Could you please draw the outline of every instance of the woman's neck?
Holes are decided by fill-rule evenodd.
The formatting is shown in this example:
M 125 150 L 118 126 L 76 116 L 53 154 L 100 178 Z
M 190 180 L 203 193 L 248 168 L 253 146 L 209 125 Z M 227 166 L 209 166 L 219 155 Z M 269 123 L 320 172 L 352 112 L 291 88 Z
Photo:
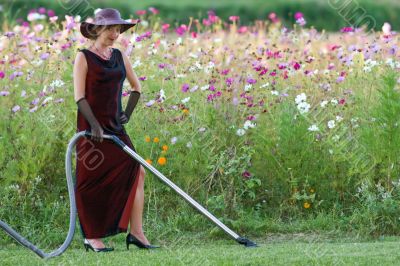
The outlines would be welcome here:
M 109 48 L 109 46 L 101 42 L 94 42 L 93 44 L 95 48 L 96 48 L 101 51 L 107 51 Z

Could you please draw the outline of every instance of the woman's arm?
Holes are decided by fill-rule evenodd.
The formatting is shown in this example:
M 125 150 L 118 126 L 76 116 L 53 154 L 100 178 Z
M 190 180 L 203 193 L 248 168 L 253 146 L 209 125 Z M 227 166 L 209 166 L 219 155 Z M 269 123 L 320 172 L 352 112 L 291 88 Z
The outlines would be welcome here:
M 88 69 L 86 60 L 85 56 L 82 52 L 78 52 L 75 59 L 74 64 L 73 70 L 74 90 L 74 96 L 75 102 L 84 97 L 85 97 L 85 85 L 86 77 Z
M 131 86 L 131 91 L 136 91 L 141 92 L 141 86 L 137 77 L 134 71 L 129 59 L 125 53 L 121 51 L 121 52 L 123 56 L 124 64 L 126 71 L 126 75 L 129 82 Z
M 82 52 L 78 52 L 75 59 L 74 64 L 73 74 L 74 84 L 74 98 L 79 110 L 83 115 L 90 125 L 91 129 L 91 133 L 92 135 L 91 139 L 102 142 L 103 136 L 103 130 L 94 115 L 89 104 L 85 98 L 85 89 L 86 77 L 88 69 L 86 60 L 85 56 Z
M 128 57 L 124 54 L 126 53 L 121 52 L 123 56 L 124 64 L 126 71 L 126 75 L 129 82 L 131 86 L 130 94 L 127 105 L 124 112 L 120 115 L 120 120 L 122 124 L 128 123 L 129 120 L 138 102 L 141 95 L 141 86 L 137 77 L 133 70 L 133 69 Z

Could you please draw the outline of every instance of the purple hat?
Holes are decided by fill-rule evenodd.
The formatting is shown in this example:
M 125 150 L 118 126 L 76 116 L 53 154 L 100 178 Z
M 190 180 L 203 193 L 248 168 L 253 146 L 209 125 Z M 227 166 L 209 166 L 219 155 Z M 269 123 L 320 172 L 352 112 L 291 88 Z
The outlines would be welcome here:
M 94 39 L 96 36 L 96 32 L 95 30 L 97 26 L 116 25 L 121 25 L 120 33 L 124 32 L 138 23 L 141 19 L 133 20 L 130 22 L 122 19 L 118 10 L 111 8 L 105 8 L 98 11 L 95 15 L 94 22 L 92 23 L 86 22 L 82 22 L 80 26 L 80 30 L 83 36 L 90 39 Z

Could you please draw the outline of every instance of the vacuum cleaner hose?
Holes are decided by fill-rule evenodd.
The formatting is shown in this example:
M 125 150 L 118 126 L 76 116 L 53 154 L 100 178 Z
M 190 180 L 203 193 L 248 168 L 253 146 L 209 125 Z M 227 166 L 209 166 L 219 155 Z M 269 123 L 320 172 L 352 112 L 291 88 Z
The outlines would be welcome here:
M 72 171 L 71 167 L 72 163 L 72 152 L 75 145 L 79 138 L 83 137 L 89 133 L 83 131 L 76 134 L 69 142 L 66 154 L 65 161 L 65 167 L 69 197 L 70 209 L 69 230 L 66 238 L 64 242 L 58 249 L 51 252 L 47 253 L 43 251 L 23 237 L 17 232 L 4 222 L 0 220 L 0 227 L 8 234 L 12 237 L 19 243 L 34 252 L 42 258 L 51 258 L 57 256 L 61 254 L 67 249 L 71 242 L 73 238 L 75 231 L 76 211 L 76 207 L 74 187 L 74 180 L 72 176 Z
M 71 139 L 68 145 L 65 160 L 65 167 L 70 205 L 70 213 L 69 228 L 67 236 L 64 242 L 57 250 L 47 253 L 37 247 L 23 237 L 4 222 L 0 220 L 0 228 L 1 228 L 23 246 L 30 249 L 42 258 L 50 258 L 61 255 L 68 247 L 72 241 L 75 232 L 76 210 L 75 194 L 74 189 L 75 183 L 72 174 L 72 152 L 78 140 L 82 137 L 90 137 L 91 133 L 88 131 L 82 131 L 75 134 Z M 194 207 L 218 226 L 239 243 L 247 247 L 255 247 L 258 245 L 250 240 L 237 234 L 226 226 L 207 210 L 171 181 L 132 150 L 116 136 L 112 135 L 103 135 L 103 139 L 108 139 L 112 141 L 131 156 L 159 178 L 163 182 L 174 190 Z

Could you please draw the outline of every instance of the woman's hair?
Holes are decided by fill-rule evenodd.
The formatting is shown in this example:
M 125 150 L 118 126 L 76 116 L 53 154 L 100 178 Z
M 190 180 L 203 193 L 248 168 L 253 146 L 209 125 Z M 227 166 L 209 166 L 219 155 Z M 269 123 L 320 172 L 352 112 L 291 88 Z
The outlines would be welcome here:
M 107 26 L 101 25 L 95 25 L 93 28 L 93 32 L 95 33 L 92 38 L 89 39 L 96 40 L 98 37 L 103 31 L 117 26 L 118 28 L 119 26 L 121 30 L 121 25 L 105 25 Z

